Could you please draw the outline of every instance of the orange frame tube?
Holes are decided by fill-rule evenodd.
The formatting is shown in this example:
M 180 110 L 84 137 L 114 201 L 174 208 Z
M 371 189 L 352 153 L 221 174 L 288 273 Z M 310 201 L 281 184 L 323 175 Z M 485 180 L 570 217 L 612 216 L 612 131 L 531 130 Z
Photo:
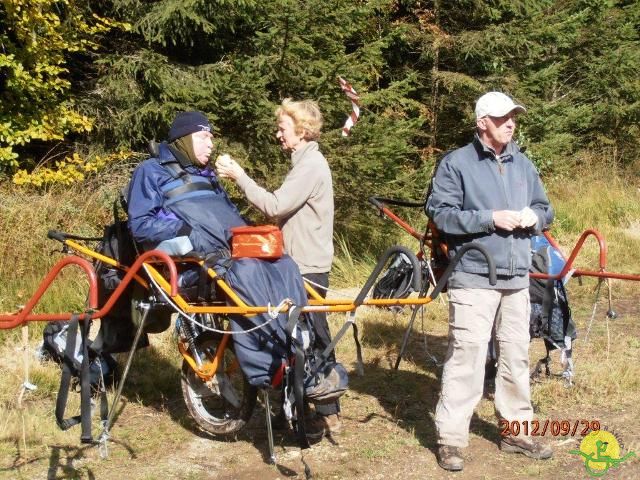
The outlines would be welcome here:
M 599 245 L 599 271 L 580 269 L 575 269 L 572 275 L 576 277 L 587 276 L 602 278 L 608 278 L 635 281 L 640 281 L 640 274 L 626 274 L 606 271 L 607 259 L 607 247 L 605 239 L 599 231 L 595 229 L 587 229 L 582 233 L 568 258 L 566 256 L 555 239 L 551 235 L 549 231 L 542 232 L 552 246 L 562 255 L 566 262 L 564 267 L 560 273 L 556 275 L 545 274 L 541 273 L 531 273 L 530 276 L 534 278 L 549 279 L 559 279 L 564 277 L 567 273 L 573 269 L 573 265 L 584 243 L 589 236 L 594 236 Z M 378 200 L 379 204 L 375 206 L 383 216 L 386 216 L 397 224 L 415 238 L 430 246 L 428 242 L 428 238 L 418 232 L 392 212 L 382 201 Z
M 97 280 L 95 271 L 92 264 L 85 259 L 74 255 L 66 257 L 57 262 L 43 280 L 34 294 L 19 312 L 12 314 L 0 314 L 0 329 L 13 328 L 26 322 L 33 321 L 69 321 L 74 314 L 73 312 L 57 314 L 31 314 L 33 309 L 53 282 L 62 269 L 69 265 L 74 264 L 80 266 L 88 277 L 89 285 L 89 297 L 87 313 L 91 313 L 92 318 L 100 318 L 107 314 L 128 285 L 147 261 L 153 259 L 160 261 L 168 267 L 170 278 L 167 289 L 170 296 L 176 296 L 178 291 L 177 286 L 177 270 L 174 262 L 166 253 L 155 250 L 151 250 L 140 255 L 129 269 L 120 284 L 104 305 L 99 309 L 98 303 Z M 111 259 L 118 268 L 124 268 Z
M 549 231 L 545 231 L 544 235 L 552 246 L 561 254 L 566 261 L 565 265 L 559 274 L 554 275 L 538 273 L 531 273 L 530 276 L 534 278 L 551 279 L 560 279 L 564 277 L 573 269 L 573 265 L 588 236 L 593 236 L 599 244 L 599 271 L 580 269 L 575 269 L 571 275 L 575 277 L 586 276 L 601 278 L 608 278 L 635 281 L 640 281 L 640 275 L 636 274 L 626 274 L 606 271 L 607 261 L 607 247 L 605 239 L 599 231 L 595 229 L 587 229 L 581 235 L 568 258 L 566 256 L 556 241 L 551 235 Z
M 97 304 L 97 283 L 95 271 L 91 263 L 81 257 L 73 256 L 66 257 L 58 262 L 47 275 L 25 307 L 15 314 L 0 314 L 0 329 L 13 328 L 25 322 L 34 321 L 69 321 L 74 312 L 55 314 L 35 314 L 31 313 L 43 294 L 49 287 L 61 269 L 70 264 L 77 264 L 84 270 L 89 279 L 89 304 L 87 312 L 91 312 L 93 318 L 101 318 L 108 313 L 130 282 L 135 278 L 145 282 L 136 274 L 145 264 L 152 276 L 162 288 L 185 313 L 236 314 L 249 316 L 268 312 L 271 307 L 246 305 L 226 282 L 217 276 L 213 269 L 209 269 L 209 273 L 228 297 L 233 305 L 215 305 L 203 306 L 191 305 L 177 293 L 177 270 L 174 260 L 163 252 L 154 250 L 141 254 L 130 268 L 120 265 L 114 260 L 103 256 L 83 246 L 81 253 L 106 262 L 127 272 L 120 284 L 101 308 Z M 302 308 L 302 312 L 349 312 L 356 309 L 355 300 L 347 299 L 323 299 L 311 286 L 304 284 L 311 297 L 308 305 Z M 412 305 L 425 305 L 433 300 L 429 297 L 421 298 L 385 299 L 365 299 L 362 305 L 389 306 Z M 168 282 L 148 261 L 150 260 L 160 261 L 168 267 L 170 278 Z M 66 240 L 65 244 L 76 249 L 77 243 Z M 281 311 L 287 311 L 289 306 L 284 306 Z

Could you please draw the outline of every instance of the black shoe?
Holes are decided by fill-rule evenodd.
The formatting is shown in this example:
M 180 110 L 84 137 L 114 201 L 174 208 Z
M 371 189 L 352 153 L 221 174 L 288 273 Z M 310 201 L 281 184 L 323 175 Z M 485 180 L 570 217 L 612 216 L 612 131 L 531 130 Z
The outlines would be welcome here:
M 550 459 L 553 455 L 553 451 L 550 446 L 528 437 L 513 437 L 509 436 L 504 438 L 501 440 L 500 447 L 501 451 L 508 453 L 520 453 L 535 459 Z
M 461 448 L 447 445 L 440 445 L 437 452 L 437 457 L 439 466 L 444 469 L 450 471 L 459 471 L 463 470 L 464 462 L 460 449 Z

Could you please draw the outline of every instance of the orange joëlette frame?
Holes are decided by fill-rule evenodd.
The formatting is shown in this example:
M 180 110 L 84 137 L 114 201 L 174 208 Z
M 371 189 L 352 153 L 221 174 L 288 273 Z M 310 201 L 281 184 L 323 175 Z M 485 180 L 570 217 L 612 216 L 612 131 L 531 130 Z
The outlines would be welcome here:
M 174 259 L 163 252 L 155 250 L 146 252 L 139 256 L 131 267 L 127 267 L 69 238 L 58 238 L 67 248 L 77 253 L 65 257 L 58 262 L 45 277 L 34 294 L 24 306 L 14 313 L 0 315 L 0 329 L 13 328 L 26 322 L 37 321 L 69 321 L 75 312 L 34 314 L 32 312 L 44 293 L 50 286 L 61 270 L 69 265 L 77 265 L 83 270 L 89 281 L 89 297 L 87 309 L 80 319 L 85 320 L 89 314 L 92 318 L 101 318 L 107 314 L 131 281 L 136 281 L 146 286 L 146 282 L 137 273 L 146 265 L 148 272 L 178 307 L 188 314 L 202 313 L 207 314 L 239 314 L 249 316 L 270 311 L 270 306 L 259 306 L 249 305 L 240 299 L 229 285 L 210 268 L 208 272 L 227 297 L 227 304 L 217 303 L 206 305 L 192 305 L 178 293 L 176 260 L 180 263 L 187 261 L 204 263 L 197 259 Z M 305 312 L 323 311 L 328 312 L 353 312 L 360 304 L 380 306 L 407 305 L 422 305 L 430 303 L 437 295 L 431 297 L 391 299 L 367 299 L 364 291 L 354 299 L 324 299 L 311 285 L 304 283 L 309 297 L 309 304 L 301 309 Z M 102 306 L 98 306 L 97 281 L 95 271 L 91 262 L 77 255 L 82 255 L 102 262 L 127 272 L 119 286 Z M 159 262 L 168 268 L 168 280 L 155 267 Z M 380 265 L 374 273 L 379 274 L 384 265 Z M 406 250 L 409 255 L 413 256 L 411 252 Z M 287 305 L 282 310 L 287 311 Z
M 595 229 L 587 229 L 581 235 L 568 258 L 564 253 L 549 231 L 542 232 L 549 242 L 562 256 L 565 260 L 565 264 L 561 272 L 555 275 L 540 273 L 531 273 L 530 277 L 545 279 L 559 279 L 565 277 L 570 271 L 573 277 L 588 276 L 592 277 L 640 281 L 640 274 L 629 274 L 606 271 L 607 259 L 607 246 L 603 235 Z M 419 206 L 419 203 L 385 199 L 378 197 L 372 197 L 368 200 L 379 210 L 381 216 L 389 218 L 412 236 L 431 249 L 433 245 L 431 240 L 438 232 L 434 232 L 435 226 L 429 221 L 425 234 L 421 234 L 390 210 L 384 203 L 385 201 L 401 206 Z M 599 270 L 574 269 L 573 265 L 588 236 L 593 236 L 599 244 Z

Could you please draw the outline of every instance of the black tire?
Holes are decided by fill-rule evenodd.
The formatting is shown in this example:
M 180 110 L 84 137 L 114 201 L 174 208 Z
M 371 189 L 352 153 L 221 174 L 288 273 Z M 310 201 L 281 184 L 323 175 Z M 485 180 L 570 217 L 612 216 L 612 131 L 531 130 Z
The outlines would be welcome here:
M 222 368 L 224 380 L 229 382 L 228 392 L 236 397 L 236 401 L 232 402 L 203 382 L 190 366 L 187 361 L 183 359 L 181 382 L 183 397 L 187 408 L 191 416 L 196 422 L 199 428 L 212 435 L 228 435 L 235 434 L 243 428 L 250 418 L 255 407 L 257 398 L 257 388 L 249 385 L 237 362 L 231 342 L 226 348 Z M 205 332 L 197 338 L 196 343 L 199 350 L 205 353 L 207 357 L 213 358 L 221 336 L 210 332 Z

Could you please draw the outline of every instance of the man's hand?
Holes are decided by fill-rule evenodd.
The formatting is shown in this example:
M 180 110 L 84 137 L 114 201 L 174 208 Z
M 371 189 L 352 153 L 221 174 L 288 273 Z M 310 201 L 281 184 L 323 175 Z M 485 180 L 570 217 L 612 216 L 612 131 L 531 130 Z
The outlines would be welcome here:
M 521 219 L 519 227 L 524 228 L 529 228 L 534 226 L 538 223 L 538 218 L 536 214 L 533 210 L 528 207 L 526 207 L 520 211 Z
M 508 231 L 512 231 L 516 228 L 521 227 L 521 212 L 508 210 L 503 210 L 499 211 L 494 211 L 492 216 L 495 227 Z
M 227 154 L 223 154 L 225 155 L 221 155 L 217 158 L 215 166 L 218 174 L 221 178 L 229 178 L 235 181 L 244 174 L 243 168 L 234 160 Z

